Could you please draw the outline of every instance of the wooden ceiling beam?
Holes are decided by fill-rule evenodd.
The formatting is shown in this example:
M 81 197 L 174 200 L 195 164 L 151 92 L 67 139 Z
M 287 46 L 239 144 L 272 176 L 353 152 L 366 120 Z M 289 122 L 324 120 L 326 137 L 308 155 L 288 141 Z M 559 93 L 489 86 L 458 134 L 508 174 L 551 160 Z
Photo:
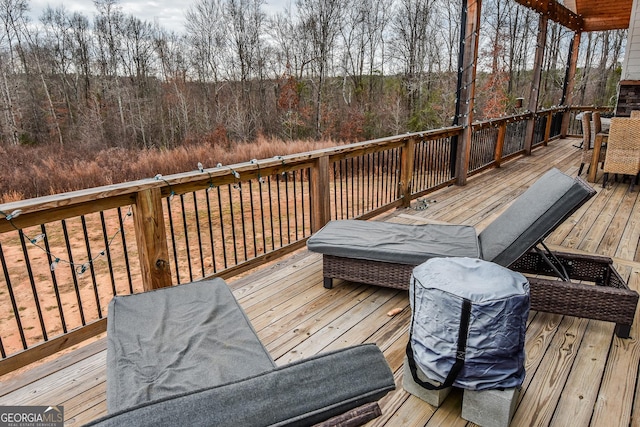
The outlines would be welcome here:
M 575 5 L 572 10 L 579 15 L 583 17 L 584 23 L 584 31 L 598 31 L 620 29 L 625 29 L 629 27 L 632 6 L 633 0 L 575 0 Z M 565 6 L 572 7 L 565 2 Z
M 576 32 L 580 32 L 584 31 L 584 22 L 583 18 L 554 0 L 515 0 L 517 3 L 536 11 L 546 16 L 553 21 L 558 23 Z

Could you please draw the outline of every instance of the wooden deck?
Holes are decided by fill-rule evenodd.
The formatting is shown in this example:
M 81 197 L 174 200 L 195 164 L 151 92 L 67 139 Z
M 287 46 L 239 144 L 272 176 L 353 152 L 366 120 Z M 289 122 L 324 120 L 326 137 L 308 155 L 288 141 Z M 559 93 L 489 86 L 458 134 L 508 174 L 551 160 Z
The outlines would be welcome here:
M 331 291 L 322 287 L 321 256 L 303 250 L 275 264 L 228 282 L 251 320 L 260 337 L 279 365 L 328 350 L 364 342 L 374 342 L 382 349 L 395 374 L 397 389 L 381 400 L 383 415 L 369 425 L 406 426 L 458 426 L 471 425 L 460 417 L 462 393 L 454 391 L 440 408 L 435 408 L 402 390 L 402 365 L 410 315 L 407 292 L 352 283 L 337 283 Z M 613 336 L 613 324 L 533 311 L 528 325 L 526 347 L 526 376 L 512 426 L 618 426 L 639 425 L 640 394 L 637 381 L 640 358 L 637 316 L 629 339 L 623 340 Z M 411 208 L 394 211 L 379 219 L 400 222 L 442 221 L 474 225 L 481 229 L 539 176 L 553 166 L 573 175 L 577 172 L 581 152 L 571 146 L 575 139 L 551 142 L 549 147 L 535 150 L 533 154 L 471 178 L 466 187 L 449 187 L 426 197 Z M 66 425 L 80 425 L 105 413 L 105 340 L 101 339 L 79 349 L 27 370 L 0 378 L 0 405 L 64 405 Z M 638 188 L 630 193 L 628 181 L 603 190 L 599 176 L 597 195 L 552 234 L 546 241 L 553 247 L 612 256 L 618 270 L 633 289 L 640 290 L 640 200 Z M 395 307 L 403 309 L 394 317 L 386 314 Z

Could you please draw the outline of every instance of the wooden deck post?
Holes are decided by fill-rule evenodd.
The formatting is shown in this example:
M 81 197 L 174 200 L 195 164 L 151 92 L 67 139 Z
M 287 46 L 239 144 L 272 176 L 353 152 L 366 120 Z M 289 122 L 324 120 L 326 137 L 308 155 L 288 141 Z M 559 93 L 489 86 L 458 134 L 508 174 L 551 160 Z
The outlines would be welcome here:
M 497 142 L 495 151 L 494 156 L 494 160 L 498 169 L 501 165 L 501 161 L 504 149 L 504 146 L 506 131 L 507 122 L 502 122 L 498 129 Z
M 463 30 L 461 46 L 462 54 L 461 72 L 458 97 L 460 106 L 459 111 L 461 125 L 463 129 L 457 147 L 455 165 L 456 185 L 465 185 L 467 180 L 473 130 L 472 126 L 476 87 L 476 75 L 478 52 L 478 43 L 480 24 L 481 0 L 466 0 L 464 7 L 466 8 L 466 22 Z
M 571 106 L 573 101 L 573 92 L 579 51 L 579 47 L 581 39 L 581 32 L 576 32 L 571 43 L 570 51 L 569 68 L 568 68 L 563 96 L 563 100 L 562 105 Z M 571 110 L 567 109 L 563 114 L 561 129 L 561 137 L 565 138 L 568 133 L 568 129 L 570 120 Z
M 330 221 L 331 217 L 330 205 L 329 158 L 328 154 L 318 158 L 315 163 L 314 167 L 311 168 L 311 196 L 312 210 L 311 227 L 313 233 L 317 231 Z
M 535 56 L 533 74 L 533 78 L 528 106 L 528 110 L 532 113 L 534 113 L 533 117 L 529 119 L 526 130 L 524 150 L 525 150 L 525 155 L 530 155 L 532 150 L 534 135 L 536 118 L 535 114 L 537 110 L 542 68 L 547 35 L 548 17 L 541 13 L 539 20 L 539 25 L 537 41 L 537 46 Z
M 134 216 L 136 231 L 136 236 L 144 291 L 165 287 L 172 286 L 168 249 L 161 198 L 161 191 L 159 187 L 138 192 L 134 209 Z
M 552 122 L 553 120 L 553 112 L 549 111 L 546 115 L 547 117 L 545 131 L 543 143 L 544 146 L 547 146 L 550 138 Z
M 411 195 L 414 164 L 415 152 L 415 145 L 416 141 L 414 137 L 412 137 L 407 140 L 407 144 L 402 147 L 401 162 L 401 169 L 399 186 L 398 191 L 398 198 L 402 198 L 402 207 L 409 207 L 411 202 Z

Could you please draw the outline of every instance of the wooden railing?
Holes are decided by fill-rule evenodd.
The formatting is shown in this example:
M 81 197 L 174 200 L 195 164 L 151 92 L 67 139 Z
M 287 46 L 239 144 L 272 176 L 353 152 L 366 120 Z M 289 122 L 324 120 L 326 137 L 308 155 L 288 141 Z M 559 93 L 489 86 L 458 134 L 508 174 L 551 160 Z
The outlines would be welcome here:
M 210 168 L 201 167 L 191 172 L 130 182 L 0 205 L 0 375 L 66 348 L 105 331 L 107 307 L 113 295 L 129 294 L 213 276 L 229 277 L 251 269 L 303 247 L 308 237 L 331 219 L 369 218 L 396 207 L 408 206 L 412 200 L 456 181 L 454 142 L 463 133 L 460 126 L 380 139 L 298 154 Z M 535 113 L 528 113 L 474 124 L 469 168 L 458 173 L 472 175 L 525 152 L 524 140 L 528 120 L 535 120 L 533 145 L 540 145 L 559 137 L 563 114 L 570 119 L 578 109 L 556 108 Z

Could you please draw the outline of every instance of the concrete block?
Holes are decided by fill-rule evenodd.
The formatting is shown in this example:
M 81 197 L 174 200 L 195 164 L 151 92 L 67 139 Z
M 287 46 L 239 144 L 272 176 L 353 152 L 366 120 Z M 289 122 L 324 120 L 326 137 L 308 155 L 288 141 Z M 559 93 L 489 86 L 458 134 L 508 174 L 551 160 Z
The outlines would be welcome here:
M 462 418 L 483 427 L 505 427 L 509 426 L 520 391 L 520 387 L 501 390 L 486 390 L 478 391 L 465 389 L 463 393 L 462 414 Z
M 403 387 L 407 392 L 436 407 L 440 406 L 451 390 L 451 387 L 440 390 L 428 390 L 416 383 L 413 378 L 409 367 L 407 358 L 405 355 L 403 371 Z M 431 383 L 435 385 L 439 385 L 438 381 L 431 380 L 421 371 L 419 367 L 417 369 L 417 376 L 422 381 Z

